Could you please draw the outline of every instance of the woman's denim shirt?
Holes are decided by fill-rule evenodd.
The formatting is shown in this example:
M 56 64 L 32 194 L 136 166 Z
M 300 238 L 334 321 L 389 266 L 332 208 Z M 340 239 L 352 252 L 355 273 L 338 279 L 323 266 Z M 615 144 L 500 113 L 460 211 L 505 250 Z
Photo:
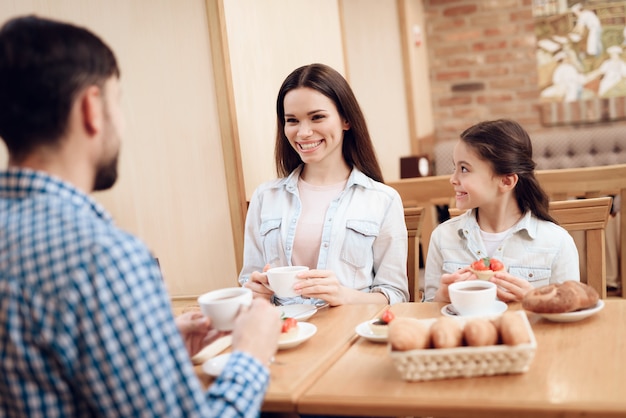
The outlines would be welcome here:
M 495 254 L 487 255 L 480 233 L 474 209 L 459 216 L 448 220 L 436 227 L 431 236 L 425 270 L 425 301 L 432 301 L 438 288 L 442 274 L 448 274 L 467 266 L 477 259 L 490 256 L 501 260 L 510 274 L 528 281 L 535 287 L 571 280 L 580 281 L 579 260 L 577 248 L 570 234 L 563 228 L 551 222 L 538 219 L 529 212 L 516 224 L 510 234 L 497 249 Z
M 407 254 L 407 232 L 401 198 L 395 189 L 371 179 L 354 167 L 345 188 L 339 196 L 330 203 L 323 227 L 317 269 L 333 271 L 342 285 L 366 292 L 382 292 L 388 299 L 390 304 L 407 301 L 409 296 L 406 270 Z M 269 264 L 273 267 L 291 265 L 292 253 L 296 229 L 301 211 L 301 204 L 297 184 L 302 165 L 287 177 L 265 183 L 255 190 L 248 209 L 245 228 L 243 268 L 238 280 L 242 284 L 248 281 L 252 271 L 263 271 L 264 265 Z M 276 304 L 313 303 L 320 301 L 298 297 L 289 299 L 276 298 Z

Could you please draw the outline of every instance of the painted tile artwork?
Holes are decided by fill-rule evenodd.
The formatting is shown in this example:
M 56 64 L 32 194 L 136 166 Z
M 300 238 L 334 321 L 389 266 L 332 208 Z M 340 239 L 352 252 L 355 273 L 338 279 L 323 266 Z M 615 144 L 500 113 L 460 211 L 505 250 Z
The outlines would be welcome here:
M 575 121 L 586 120 L 590 122 L 602 120 L 621 119 L 626 116 L 623 109 L 626 98 L 626 1 L 533 0 L 533 11 L 537 44 L 538 81 L 540 90 L 540 101 L 544 104 L 542 108 L 560 112 L 573 112 L 580 115 L 544 115 L 544 123 L 561 122 L 564 116 Z M 550 103 L 577 103 L 573 106 L 544 106 Z

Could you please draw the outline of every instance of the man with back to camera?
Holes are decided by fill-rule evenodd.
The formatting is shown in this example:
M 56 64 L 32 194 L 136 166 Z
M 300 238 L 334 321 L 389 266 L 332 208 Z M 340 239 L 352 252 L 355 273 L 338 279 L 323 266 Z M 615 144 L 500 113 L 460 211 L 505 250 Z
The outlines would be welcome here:
M 5 358 L 0 363 L 0 410 L 5 417 L 91 416 L 131 417 L 257 416 L 269 381 L 268 363 L 276 351 L 280 328 L 279 312 L 264 300 L 256 300 L 238 316 L 232 338 L 233 352 L 223 372 L 207 392 L 203 391 L 189 357 L 221 334 L 210 327 L 210 320 L 192 314 L 174 319 L 169 299 L 153 256 L 139 239 L 115 227 L 109 214 L 87 194 L 112 187 L 117 177 L 117 163 L 124 122 L 120 102 L 119 69 L 113 52 L 94 33 L 73 25 L 32 16 L 10 19 L 0 30 L 0 134 L 9 151 L 8 169 L 0 173 L 0 350 Z

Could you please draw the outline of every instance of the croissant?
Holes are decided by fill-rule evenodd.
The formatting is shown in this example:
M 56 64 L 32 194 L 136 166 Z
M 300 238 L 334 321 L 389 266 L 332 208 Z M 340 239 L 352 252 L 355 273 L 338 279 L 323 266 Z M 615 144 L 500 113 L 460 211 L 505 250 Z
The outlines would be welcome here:
M 596 305 L 599 299 L 597 291 L 590 286 L 576 281 L 565 281 L 567 282 L 551 284 L 534 289 L 528 292 L 524 297 L 522 301 L 522 307 L 530 312 L 541 313 L 562 313 L 571 312 L 592 307 Z

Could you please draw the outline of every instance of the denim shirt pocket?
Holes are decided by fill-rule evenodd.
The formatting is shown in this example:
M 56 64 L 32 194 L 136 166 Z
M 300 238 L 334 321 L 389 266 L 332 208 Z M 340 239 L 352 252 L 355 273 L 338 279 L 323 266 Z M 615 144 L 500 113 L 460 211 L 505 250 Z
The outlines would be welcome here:
M 345 237 L 341 253 L 341 259 L 346 263 L 358 269 L 366 266 L 369 260 L 373 259 L 372 251 L 373 243 L 380 231 L 380 224 L 371 221 L 359 220 L 352 220 L 348 219 L 346 223 L 346 228 Z
M 272 219 L 263 220 L 260 226 L 260 232 L 263 248 L 267 263 L 271 264 L 280 259 L 280 255 L 282 251 L 280 228 L 282 221 L 281 217 L 280 218 Z
M 464 262 L 446 261 L 444 260 L 443 264 L 442 269 L 445 273 L 450 274 L 455 272 L 460 269 L 468 266 L 468 263 Z
M 531 283 L 543 281 L 545 281 L 547 285 L 551 276 L 551 269 L 547 267 L 536 267 L 514 266 L 509 266 L 509 273 L 515 277 L 521 278 L 526 280 Z

